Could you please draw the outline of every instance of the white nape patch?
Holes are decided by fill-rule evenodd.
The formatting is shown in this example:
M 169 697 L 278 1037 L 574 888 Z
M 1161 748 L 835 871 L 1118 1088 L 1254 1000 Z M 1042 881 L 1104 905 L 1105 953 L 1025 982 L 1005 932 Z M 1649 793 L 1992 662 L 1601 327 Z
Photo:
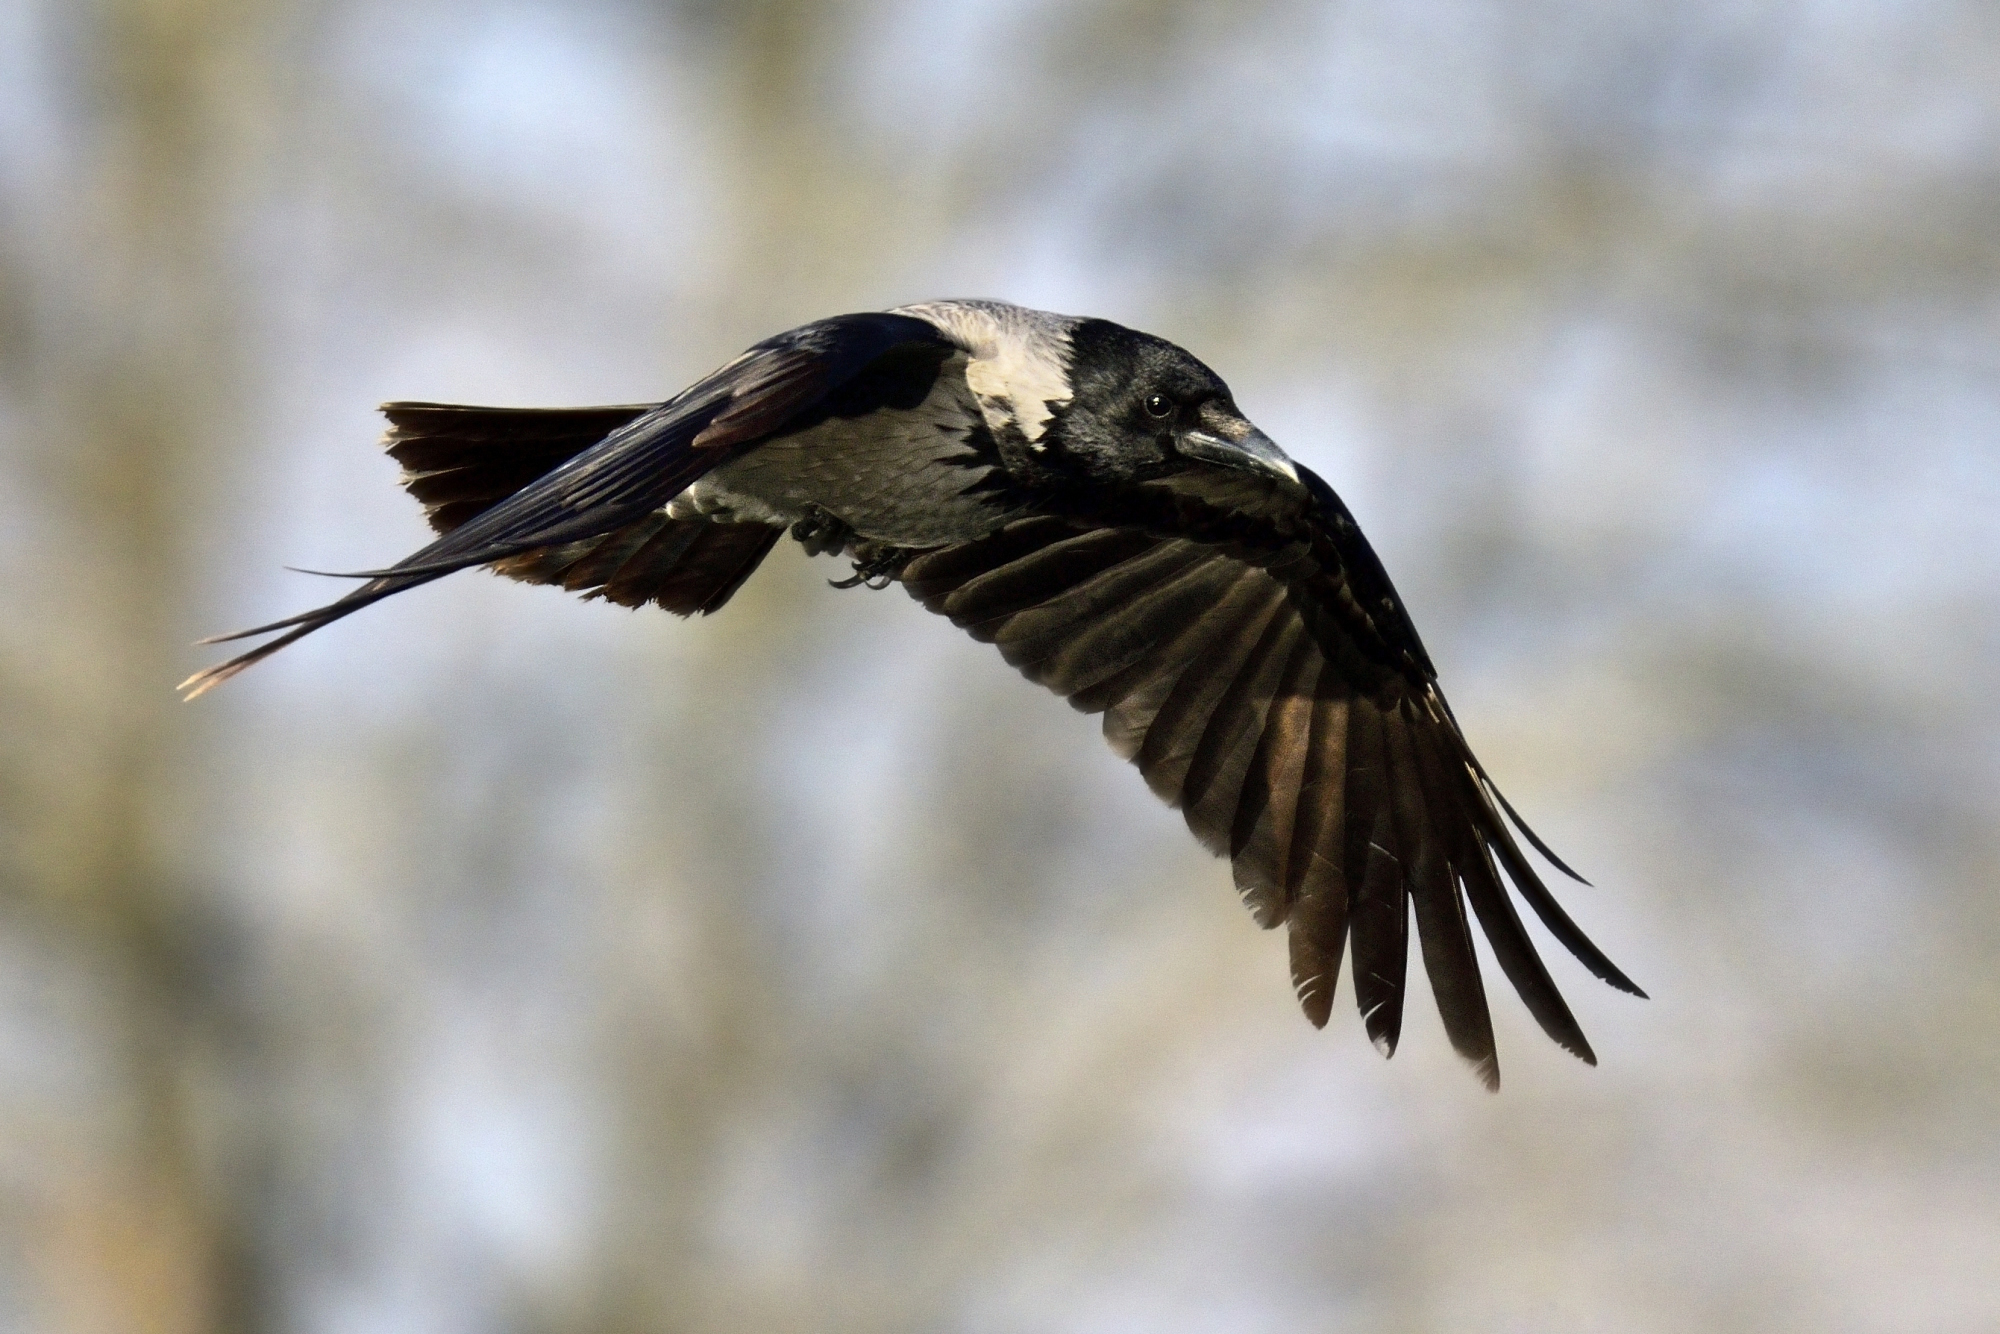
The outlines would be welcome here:
M 961 299 L 919 303 L 896 308 L 892 313 L 913 316 L 934 324 L 970 356 L 965 375 L 990 428 L 999 433 L 1013 425 L 1036 451 L 1046 447 L 1038 443 L 1052 414 L 1051 404 L 1067 404 L 1073 396 L 1068 374 L 1071 329 L 1079 322 L 1076 318 L 1021 307 L 995 300 Z

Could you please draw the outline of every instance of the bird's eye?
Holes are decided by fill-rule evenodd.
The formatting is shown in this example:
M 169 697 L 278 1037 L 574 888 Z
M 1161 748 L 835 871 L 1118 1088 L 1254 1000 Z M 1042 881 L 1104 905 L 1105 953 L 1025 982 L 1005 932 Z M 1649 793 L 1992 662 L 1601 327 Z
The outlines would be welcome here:
M 1144 401 L 1145 410 L 1151 416 L 1157 419 L 1163 419 L 1171 415 L 1174 406 L 1167 397 L 1157 392 L 1148 396 Z

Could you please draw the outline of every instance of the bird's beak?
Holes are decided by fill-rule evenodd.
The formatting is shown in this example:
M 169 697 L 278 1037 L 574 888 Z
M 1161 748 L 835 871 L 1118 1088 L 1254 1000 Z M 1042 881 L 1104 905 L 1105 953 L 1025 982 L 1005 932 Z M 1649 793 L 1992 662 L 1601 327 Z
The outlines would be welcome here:
M 1222 466 L 1265 473 L 1299 484 L 1300 479 L 1293 463 L 1278 445 L 1262 432 L 1240 417 L 1205 417 L 1202 427 L 1184 433 L 1177 443 L 1182 453 Z

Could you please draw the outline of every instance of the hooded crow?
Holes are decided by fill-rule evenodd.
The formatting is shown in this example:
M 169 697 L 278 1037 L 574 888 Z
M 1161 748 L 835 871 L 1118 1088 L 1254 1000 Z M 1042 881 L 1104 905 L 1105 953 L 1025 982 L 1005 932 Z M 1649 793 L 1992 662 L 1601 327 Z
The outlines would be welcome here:
M 787 531 L 812 554 L 839 553 L 854 562 L 853 583 L 896 583 L 1082 711 L 1102 714 L 1104 735 L 1213 853 L 1230 858 L 1237 889 L 1263 927 L 1287 926 L 1296 995 L 1314 1025 L 1326 1024 L 1344 950 L 1367 1034 L 1388 1055 L 1400 1039 L 1410 917 L 1448 1038 L 1489 1088 L 1499 1084 L 1494 1038 L 1466 910 L 1469 903 L 1501 969 L 1549 1037 L 1588 1063 L 1596 1058 L 1525 931 L 1501 872 L 1557 941 L 1610 986 L 1644 995 L 1570 920 L 1524 855 L 1514 831 L 1574 878 L 1510 807 L 1465 742 L 1408 612 L 1340 497 L 1245 418 L 1221 378 L 1179 346 L 1107 321 L 1059 316 L 994 301 L 946 300 L 824 319 L 765 340 L 663 404 L 531 410 L 391 402 L 386 445 L 439 538 L 329 605 L 217 640 L 284 633 L 183 683 L 191 699 L 306 634 L 384 598 L 472 565 L 635 607 L 650 602 L 681 615 L 718 611 Z

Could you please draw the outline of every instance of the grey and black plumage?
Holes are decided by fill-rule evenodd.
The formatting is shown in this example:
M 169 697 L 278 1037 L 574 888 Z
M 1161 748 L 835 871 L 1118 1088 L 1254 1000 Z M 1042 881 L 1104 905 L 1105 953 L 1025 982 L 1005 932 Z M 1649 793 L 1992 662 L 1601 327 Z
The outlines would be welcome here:
M 183 683 L 190 699 L 296 639 L 371 603 L 472 565 L 632 606 L 653 603 L 683 615 L 720 609 L 788 530 L 809 550 L 851 557 L 858 581 L 895 582 L 1082 711 L 1102 713 L 1105 736 L 1212 851 L 1230 858 L 1237 888 L 1263 926 L 1288 926 L 1293 983 L 1312 1023 L 1326 1023 L 1344 949 L 1367 1033 L 1388 1054 L 1400 1038 L 1410 915 L 1448 1038 L 1490 1087 L 1498 1084 L 1493 1035 L 1466 909 L 1469 904 L 1502 970 L 1550 1038 L 1588 1062 L 1596 1058 L 1521 924 L 1506 882 L 1575 958 L 1613 987 L 1643 995 L 1574 925 L 1526 858 L 1514 830 L 1572 876 L 1514 813 L 1467 746 L 1403 603 L 1337 494 L 1248 423 L 1220 378 L 1178 346 L 1106 321 L 1064 317 L 988 301 L 942 301 L 821 320 L 770 338 L 663 404 L 548 410 L 389 403 L 387 445 L 439 538 L 330 605 L 228 637 L 284 633 Z

